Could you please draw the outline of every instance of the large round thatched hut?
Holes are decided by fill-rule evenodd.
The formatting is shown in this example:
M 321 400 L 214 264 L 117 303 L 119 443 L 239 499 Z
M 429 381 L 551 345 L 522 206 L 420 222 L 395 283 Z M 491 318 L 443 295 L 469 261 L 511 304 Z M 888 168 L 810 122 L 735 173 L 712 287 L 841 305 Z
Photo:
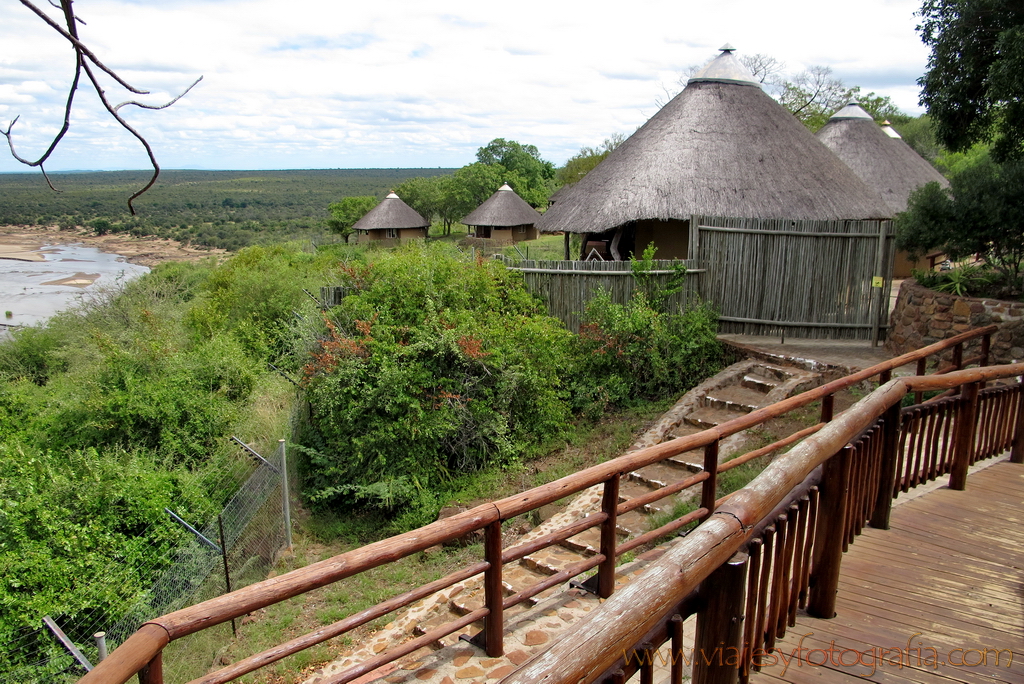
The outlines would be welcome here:
M 934 181 L 948 187 L 948 181 L 928 162 L 907 145 L 892 128 L 879 126 L 857 102 L 851 102 L 834 114 L 826 125 L 817 132 L 817 138 L 836 154 L 856 175 L 877 192 L 888 205 L 893 214 L 906 210 L 909 196 L 916 188 Z M 906 278 L 917 264 L 910 261 L 904 253 L 897 253 L 894 265 L 894 276 Z
M 845 338 L 878 336 L 884 317 L 882 293 L 889 282 L 892 256 L 891 208 L 804 127 L 801 122 L 767 95 L 726 45 L 721 54 L 688 81 L 687 87 L 576 184 L 563 191 L 537 224 L 541 232 L 565 231 L 567 260 L 571 233 L 583 235 L 581 258 L 589 254 L 592 240 L 604 241 L 606 253 L 615 261 L 642 252 L 649 243 L 657 247 L 656 257 L 686 259 L 690 272 L 699 277 L 698 294 L 718 307 L 723 332 Z
M 360 237 L 364 236 L 371 241 L 388 240 L 422 239 L 427 237 L 430 223 L 392 192 L 387 195 L 381 202 L 354 224 L 353 228 Z
M 473 211 L 462 219 L 462 223 L 473 229 L 473 237 L 511 242 L 536 239 L 538 234 L 535 225 L 542 215 L 513 191 L 509 185 L 503 184 L 496 192 Z
M 690 258 L 691 218 L 697 216 L 801 220 L 854 220 L 891 218 L 892 213 L 865 184 L 815 139 L 800 122 L 765 93 L 727 45 L 722 54 L 690 80 L 686 88 L 575 185 L 563 189 L 555 203 L 537 225 L 542 232 L 564 231 L 617 241 L 612 252 L 622 258 L 654 241 L 660 258 Z

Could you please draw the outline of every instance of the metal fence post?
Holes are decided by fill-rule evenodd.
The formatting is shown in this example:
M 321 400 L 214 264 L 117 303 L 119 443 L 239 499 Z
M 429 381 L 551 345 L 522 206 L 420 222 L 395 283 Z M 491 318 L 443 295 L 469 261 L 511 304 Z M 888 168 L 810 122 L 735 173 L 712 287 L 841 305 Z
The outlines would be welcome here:
M 283 520 L 286 548 L 290 551 L 292 548 L 292 534 L 290 518 L 290 499 L 287 456 L 286 451 L 286 444 L 284 439 L 279 439 L 279 447 L 281 458 L 281 479 Z

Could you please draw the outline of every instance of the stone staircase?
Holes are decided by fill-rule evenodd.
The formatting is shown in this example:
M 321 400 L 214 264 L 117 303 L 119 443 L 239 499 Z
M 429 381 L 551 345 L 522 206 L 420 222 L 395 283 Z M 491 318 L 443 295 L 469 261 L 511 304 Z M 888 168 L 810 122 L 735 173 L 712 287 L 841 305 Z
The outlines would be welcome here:
M 811 371 L 754 360 L 745 360 L 731 366 L 686 394 L 646 433 L 626 453 L 710 428 L 820 384 L 820 375 Z M 412 606 L 403 620 L 397 620 L 385 629 L 381 640 L 368 647 L 403 641 L 402 634 L 420 636 L 483 607 L 484 591 L 481 576 L 454 586 Z M 600 546 L 600 528 L 591 528 L 564 541 L 531 554 L 503 568 L 504 594 L 511 596 L 534 585 L 574 564 L 597 554 Z M 703 470 L 703 451 L 696 449 L 622 475 L 619 491 L 621 503 L 684 479 Z M 662 525 L 677 504 L 699 496 L 698 486 L 617 516 L 617 527 L 620 543 L 658 527 L 652 520 L 658 515 Z M 568 507 L 513 543 L 517 545 L 554 531 L 600 509 L 603 488 L 597 486 L 580 493 Z M 504 612 L 506 624 L 513 624 L 519 616 L 565 591 L 564 585 L 557 585 Z M 483 629 L 482 621 L 433 642 L 432 649 L 454 646 Z M 740 434 L 723 440 L 719 448 L 723 460 L 740 453 L 744 439 Z M 318 673 L 321 677 L 339 671 L 361 659 L 358 652 L 326 667 Z

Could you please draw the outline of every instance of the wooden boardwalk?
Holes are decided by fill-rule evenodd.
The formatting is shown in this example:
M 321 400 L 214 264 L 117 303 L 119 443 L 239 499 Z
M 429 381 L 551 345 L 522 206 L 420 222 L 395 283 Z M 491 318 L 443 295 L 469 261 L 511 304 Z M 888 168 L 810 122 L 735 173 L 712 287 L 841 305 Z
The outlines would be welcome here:
M 970 475 L 966 491 L 960 492 L 943 487 L 894 507 L 889 531 L 866 528 L 843 557 L 836 618 L 821 621 L 802 614 L 778 644 L 777 661 L 750 678 L 756 684 L 877 682 L 881 684 L 1024 683 L 1024 466 L 1004 461 Z

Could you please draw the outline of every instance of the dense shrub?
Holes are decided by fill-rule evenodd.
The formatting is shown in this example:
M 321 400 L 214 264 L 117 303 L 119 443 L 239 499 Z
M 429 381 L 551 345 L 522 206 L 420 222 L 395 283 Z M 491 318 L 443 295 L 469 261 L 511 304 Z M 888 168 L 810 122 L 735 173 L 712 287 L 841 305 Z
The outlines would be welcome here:
M 591 411 L 600 410 L 606 405 L 627 405 L 634 400 L 685 391 L 719 370 L 722 363 L 722 349 L 716 338 L 716 316 L 708 305 L 694 305 L 681 314 L 658 311 L 652 307 L 643 291 L 637 291 L 627 304 L 614 304 L 607 292 L 602 291 L 588 303 L 577 341 L 580 354 L 579 401 Z
M 410 247 L 394 254 L 382 254 L 373 266 L 351 265 L 348 272 L 363 288 L 330 313 L 325 332 L 303 374 L 316 428 L 306 438 L 305 492 L 310 503 L 321 506 L 367 506 L 391 509 L 411 504 L 458 474 L 492 464 L 507 465 L 519 459 L 534 446 L 564 429 L 570 417 L 563 378 L 571 369 L 570 335 L 559 322 L 544 315 L 537 302 L 524 291 L 516 277 L 497 262 L 470 263 L 436 247 Z

